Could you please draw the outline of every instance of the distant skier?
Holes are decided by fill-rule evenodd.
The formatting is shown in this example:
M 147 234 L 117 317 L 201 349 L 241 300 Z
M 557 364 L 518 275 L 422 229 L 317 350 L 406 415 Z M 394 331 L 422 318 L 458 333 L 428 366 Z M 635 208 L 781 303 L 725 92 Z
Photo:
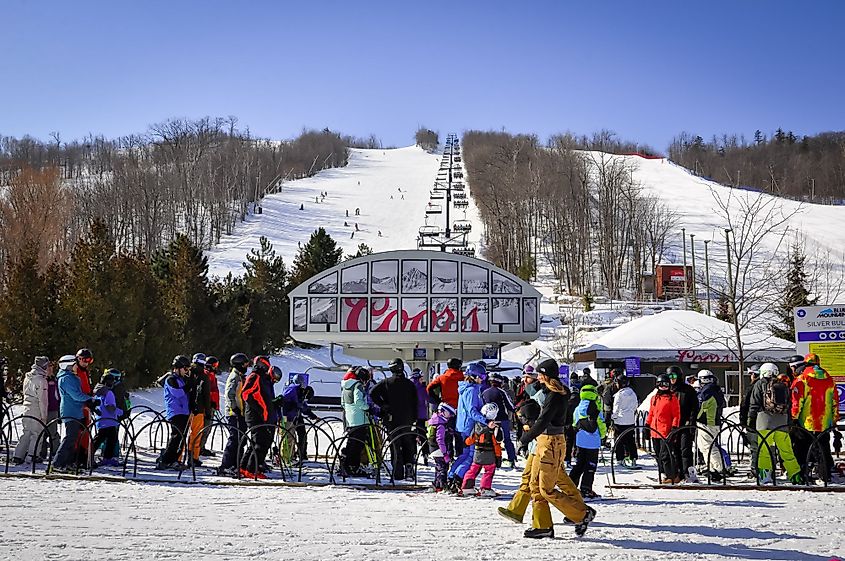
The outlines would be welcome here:
M 345 210 L 347 219 L 349 216 L 349 210 L 347 209 Z
M 379 229 L 378 233 L 378 237 L 382 237 L 382 233 Z
M 356 208 L 355 211 L 355 215 L 358 216 L 360 215 L 360 208 Z
M 299 209 L 300 211 L 304 211 L 304 204 L 301 204 Z
M 358 223 L 355 223 L 355 231 L 359 231 L 359 227 Z

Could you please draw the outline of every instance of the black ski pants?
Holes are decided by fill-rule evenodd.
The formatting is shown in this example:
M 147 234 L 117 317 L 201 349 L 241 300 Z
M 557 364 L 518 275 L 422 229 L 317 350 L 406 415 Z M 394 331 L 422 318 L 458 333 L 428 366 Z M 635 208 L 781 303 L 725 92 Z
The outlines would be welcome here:
M 569 476 L 575 486 L 579 488 L 582 492 L 592 491 L 592 488 L 597 467 L 599 453 L 598 449 L 575 448 L 575 460 L 569 474 Z
M 171 464 L 176 461 L 184 439 L 185 439 L 190 415 L 175 415 L 168 420 L 171 425 L 170 430 L 170 436 L 166 446 L 158 458 L 158 463 L 165 466 Z
M 621 462 L 625 457 L 634 459 L 638 458 L 637 446 L 635 440 L 635 431 L 632 430 L 626 434 L 622 434 L 633 427 L 633 425 L 615 425 L 614 430 L 616 435 L 621 435 L 621 439 L 617 436 L 617 440 L 615 444 L 616 448 L 615 454 L 617 462 Z

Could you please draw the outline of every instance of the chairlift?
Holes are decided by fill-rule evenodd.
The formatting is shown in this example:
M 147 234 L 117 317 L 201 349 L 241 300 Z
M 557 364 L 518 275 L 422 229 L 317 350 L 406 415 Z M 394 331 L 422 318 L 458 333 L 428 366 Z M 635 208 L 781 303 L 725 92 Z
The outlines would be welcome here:
M 441 189 L 440 191 L 436 189 L 432 191 L 431 190 L 430 197 L 432 200 L 440 200 L 444 199 L 444 194 Z
M 463 178 L 463 173 L 460 171 L 457 171 L 453 172 L 453 177 L 457 179 L 459 179 Z
M 453 191 L 464 191 L 464 184 L 459 182 L 455 183 L 453 183 L 451 187 Z
M 473 244 L 469 244 L 468 246 L 459 248 L 453 248 L 451 253 L 455 254 L 470 257 L 475 257 L 476 250 Z
M 453 206 L 457 209 L 463 209 L 468 208 L 468 201 L 465 199 L 461 199 L 459 200 L 454 200 L 453 202 Z
M 441 227 L 434 225 L 427 225 L 419 227 L 419 234 L 420 238 L 440 236 L 441 232 Z
M 466 192 L 462 191 L 457 191 L 452 195 L 455 200 L 463 200 L 467 198 Z
M 471 223 L 467 220 L 456 220 L 453 225 L 453 231 L 459 233 L 463 233 L 470 232 L 472 228 Z
M 437 204 L 429 203 L 426 208 L 426 214 L 433 215 L 438 214 L 442 214 L 442 209 L 440 204 Z

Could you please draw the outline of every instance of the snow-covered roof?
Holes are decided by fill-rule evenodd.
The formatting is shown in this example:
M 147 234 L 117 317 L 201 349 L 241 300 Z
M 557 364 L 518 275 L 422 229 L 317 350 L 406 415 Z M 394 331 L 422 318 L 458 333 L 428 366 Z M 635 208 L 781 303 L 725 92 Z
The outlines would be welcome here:
M 692 311 L 673 310 L 636 319 L 611 330 L 588 346 L 575 351 L 576 361 L 579 355 L 594 354 L 596 359 L 615 359 L 637 356 L 644 360 L 688 362 L 735 362 L 737 358 L 736 346 L 733 325 L 704 314 Z M 794 343 L 770 335 L 764 325 L 760 328 L 746 329 L 742 334 L 745 358 L 752 361 L 783 360 L 796 352 Z

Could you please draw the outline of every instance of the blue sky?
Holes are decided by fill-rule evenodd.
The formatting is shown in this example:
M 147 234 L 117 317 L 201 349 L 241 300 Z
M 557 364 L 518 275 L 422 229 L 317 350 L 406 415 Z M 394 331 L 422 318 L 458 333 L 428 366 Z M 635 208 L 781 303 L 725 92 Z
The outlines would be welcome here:
M 804 134 L 845 129 L 845 66 L 841 38 L 845 1 L 733 1 L 427 2 L 241 1 L 52 1 L 2 0 L 0 13 L 4 38 L 0 64 L 0 134 L 45 138 L 59 130 L 65 140 L 92 132 L 113 136 L 145 131 L 148 125 L 168 118 L 235 115 L 258 136 L 293 138 L 303 127 L 328 128 L 360 136 L 375 133 L 387 145 L 408 145 L 419 124 L 446 133 L 474 128 L 536 133 L 543 139 L 556 132 L 588 133 L 605 128 L 663 151 L 676 133 L 687 130 L 707 136 L 723 132 L 774 131 L 778 126 Z

